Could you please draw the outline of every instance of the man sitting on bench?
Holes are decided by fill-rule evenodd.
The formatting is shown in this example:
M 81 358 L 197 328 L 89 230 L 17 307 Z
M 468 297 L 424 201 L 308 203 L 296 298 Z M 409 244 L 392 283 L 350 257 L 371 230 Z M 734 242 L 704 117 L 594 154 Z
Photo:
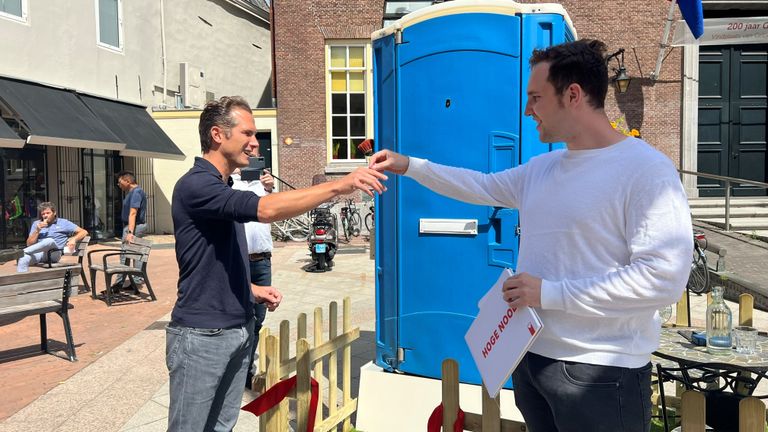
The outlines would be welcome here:
M 57 262 L 61 259 L 62 251 L 68 250 L 72 252 L 76 250 L 76 243 L 87 236 L 88 232 L 67 219 L 57 217 L 55 204 L 49 202 L 43 202 L 38 207 L 40 219 L 33 224 L 26 242 L 27 246 L 24 250 L 24 256 L 18 259 L 17 266 L 17 272 L 28 272 L 29 266 L 42 262 Z

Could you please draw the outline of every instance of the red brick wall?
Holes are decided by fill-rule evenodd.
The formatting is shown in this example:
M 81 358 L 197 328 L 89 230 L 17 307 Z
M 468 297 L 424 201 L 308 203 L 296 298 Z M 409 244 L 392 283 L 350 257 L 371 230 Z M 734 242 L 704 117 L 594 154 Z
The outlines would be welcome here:
M 380 27 L 384 0 L 275 0 L 275 46 L 279 141 L 276 145 L 280 160 L 280 172 L 287 181 L 298 186 L 310 185 L 312 175 L 323 173 L 327 163 L 324 61 L 325 39 L 345 39 L 368 38 L 372 31 Z M 641 1 L 619 0 L 563 0 L 580 38 L 597 38 L 605 41 L 611 52 L 625 47 L 625 65 L 632 79 L 628 92 L 620 96 L 610 88 L 606 103 L 607 115 L 613 120 L 624 114 L 629 127 L 640 130 L 644 139 L 664 152 L 677 164 L 680 150 L 681 48 L 676 48 L 667 55 L 658 81 L 652 82 L 649 77 L 654 67 L 669 2 L 658 0 Z M 284 143 L 286 136 L 294 140 L 290 146 Z M 526 3 L 538 2 L 522 0 Z
M 610 120 L 624 115 L 630 128 L 637 128 L 645 140 L 665 153 L 678 165 L 680 160 L 681 78 L 682 48 L 676 48 L 667 52 L 659 78 L 655 83 L 648 77 L 655 67 L 663 29 L 670 2 L 657 0 L 640 1 L 620 0 L 590 1 L 579 0 L 562 0 L 561 4 L 565 7 L 572 20 L 580 38 L 596 38 L 606 42 L 611 53 L 620 48 L 625 48 L 625 66 L 632 79 L 629 89 L 625 94 L 618 94 L 611 86 L 606 101 L 606 111 Z M 680 19 L 678 12 L 675 19 Z M 617 64 L 612 61 L 611 66 Z
M 278 151 L 281 177 L 297 187 L 310 185 L 313 174 L 324 174 L 327 160 L 326 133 L 325 69 L 324 48 L 326 39 L 369 39 L 372 32 L 381 27 L 384 0 L 280 0 L 274 2 L 275 49 L 278 117 L 277 122 L 279 141 L 276 146 Z M 290 145 L 284 144 L 285 137 L 290 137 L 294 142 Z

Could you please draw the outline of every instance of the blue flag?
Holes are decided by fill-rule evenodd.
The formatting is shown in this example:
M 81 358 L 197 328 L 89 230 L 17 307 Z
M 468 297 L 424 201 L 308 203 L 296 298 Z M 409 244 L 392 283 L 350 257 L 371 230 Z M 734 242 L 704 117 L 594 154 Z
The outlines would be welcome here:
M 678 6 L 684 19 L 692 34 L 697 40 L 703 33 L 704 29 L 702 0 L 678 0 Z

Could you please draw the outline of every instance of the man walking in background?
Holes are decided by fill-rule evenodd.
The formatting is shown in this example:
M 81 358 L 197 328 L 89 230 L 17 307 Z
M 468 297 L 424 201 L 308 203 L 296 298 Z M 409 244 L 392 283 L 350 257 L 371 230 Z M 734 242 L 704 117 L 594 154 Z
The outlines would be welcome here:
M 122 205 L 121 219 L 123 223 L 122 242 L 129 243 L 133 241 L 134 237 L 142 238 L 146 233 L 147 229 L 146 218 L 147 200 L 145 192 L 137 183 L 134 173 L 130 171 L 122 171 L 117 174 L 117 180 L 118 186 L 125 194 Z M 119 274 L 113 287 L 119 288 L 123 286 L 124 282 L 124 276 Z M 139 284 L 143 283 L 143 278 L 135 275 L 134 280 Z M 123 258 L 123 262 L 127 264 L 127 258 Z M 142 263 L 137 263 L 138 267 Z
M 122 206 L 121 218 L 123 223 L 123 233 L 122 237 L 124 242 L 130 242 L 135 237 L 141 238 L 146 234 L 147 228 L 146 219 L 147 201 L 146 194 L 142 188 L 137 183 L 135 175 L 130 171 L 122 171 L 117 175 L 119 188 L 125 193 Z

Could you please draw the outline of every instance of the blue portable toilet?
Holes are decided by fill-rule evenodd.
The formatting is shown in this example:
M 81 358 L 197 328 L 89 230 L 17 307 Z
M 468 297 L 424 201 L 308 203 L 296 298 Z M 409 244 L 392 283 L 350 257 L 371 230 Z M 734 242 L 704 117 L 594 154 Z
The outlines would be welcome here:
M 523 116 L 532 50 L 574 40 L 577 35 L 565 10 L 559 4 L 520 4 L 510 0 L 454 0 L 421 9 L 372 34 L 373 54 L 375 144 L 378 149 L 388 149 L 445 164 L 492 173 L 519 165 L 534 156 L 561 146 L 539 143 L 534 121 Z M 385 369 L 438 378 L 441 374 L 441 361 L 451 357 L 460 363 L 461 382 L 480 383 L 480 377 L 463 337 L 478 311 L 477 302 L 498 277 L 503 267 L 516 267 L 520 224 L 517 210 L 469 205 L 435 194 L 409 178 L 390 176 L 387 193 L 377 197 L 376 218 L 376 364 Z

